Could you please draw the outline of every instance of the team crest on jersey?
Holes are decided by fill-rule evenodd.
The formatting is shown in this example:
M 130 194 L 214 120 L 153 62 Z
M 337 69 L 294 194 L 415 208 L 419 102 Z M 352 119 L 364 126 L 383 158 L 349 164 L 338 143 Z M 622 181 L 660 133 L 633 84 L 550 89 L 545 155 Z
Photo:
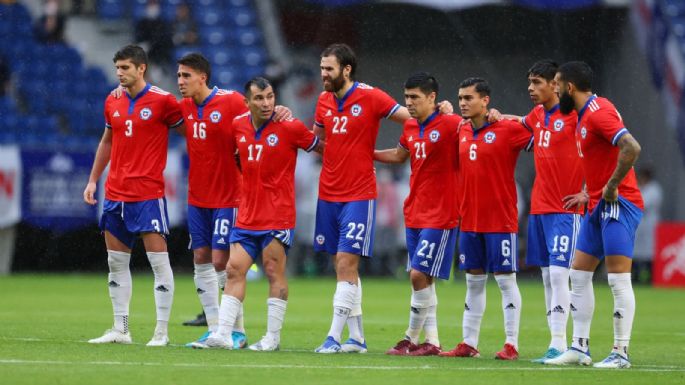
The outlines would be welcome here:
M 218 111 L 212 111 L 210 115 L 210 120 L 214 123 L 218 123 L 221 119 L 222 116 L 220 112 Z
M 433 143 L 437 142 L 438 141 L 440 137 L 440 133 L 436 130 L 434 130 L 430 132 L 429 136 L 429 140 Z
M 585 139 L 587 134 L 587 131 L 585 127 L 582 127 L 580 131 L 580 132 L 582 139 Z
M 555 120 L 553 125 L 554 129 L 554 130 L 558 132 L 562 130 L 564 126 L 564 123 L 562 119 L 559 119 Z
M 152 115 L 152 113 L 151 109 L 146 107 L 141 110 L 139 116 L 140 114 L 140 118 L 144 120 L 148 120 Z
M 484 137 L 485 142 L 488 143 L 492 143 L 495 141 L 496 137 L 495 133 L 493 132 L 487 132 Z
M 277 135 L 274 132 L 267 137 L 267 144 L 270 146 L 276 146 L 279 140 Z
M 358 104 L 354 104 L 351 108 L 351 114 L 356 117 L 362 114 L 362 107 Z
M 321 234 L 318 234 L 315 239 L 316 239 L 316 241 L 319 245 L 323 245 L 325 241 L 325 237 Z

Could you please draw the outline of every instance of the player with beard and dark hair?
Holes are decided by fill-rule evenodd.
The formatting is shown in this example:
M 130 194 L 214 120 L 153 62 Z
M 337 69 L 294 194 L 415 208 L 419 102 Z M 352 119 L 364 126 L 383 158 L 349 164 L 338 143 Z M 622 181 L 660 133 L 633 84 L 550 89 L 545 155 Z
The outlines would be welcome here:
M 589 197 L 588 214 L 582 221 L 570 272 L 571 286 L 571 296 L 570 307 L 573 318 L 573 339 L 571 348 L 558 357 L 544 361 L 545 364 L 560 365 L 588 365 L 592 362 L 589 349 L 590 326 L 594 310 L 593 273 L 603 258 L 606 264 L 609 284 L 614 298 L 614 346 L 608 357 L 594 366 L 600 368 L 629 368 L 631 364 L 629 360 L 628 349 L 635 310 L 635 299 L 631 281 L 631 269 L 635 232 L 642 216 L 643 204 L 633 167 L 641 150 L 640 146 L 625 126 L 619 113 L 611 102 L 592 93 L 592 70 L 585 62 L 568 62 L 559 67 L 555 77 L 560 97 L 560 108 L 565 114 L 575 110 L 578 114 L 578 122 L 575 134 L 578 151 L 581 159 Z

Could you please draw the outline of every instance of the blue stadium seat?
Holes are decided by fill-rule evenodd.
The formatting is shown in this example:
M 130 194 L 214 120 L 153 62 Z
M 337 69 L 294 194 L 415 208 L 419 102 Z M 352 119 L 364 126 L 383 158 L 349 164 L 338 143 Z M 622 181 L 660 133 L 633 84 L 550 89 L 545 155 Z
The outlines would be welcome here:
M 230 35 L 225 29 L 224 27 L 203 27 L 200 31 L 202 39 L 206 43 L 210 45 L 223 45 L 228 43 L 230 39 Z
M 242 7 L 235 10 L 231 11 L 230 16 L 231 21 L 237 26 L 241 27 L 252 26 L 256 24 L 256 17 L 255 13 L 253 9 L 248 7 Z
M 235 64 L 237 59 L 234 55 L 231 50 L 221 49 L 213 49 L 209 55 L 208 54 L 208 59 L 213 66 L 226 66 Z
M 193 53 L 202 52 L 201 48 L 198 46 L 177 46 L 175 49 L 174 56 L 174 60 L 176 60 L 186 55 L 186 54 Z
M 232 83 L 236 77 L 236 74 L 234 70 L 231 66 L 214 66 L 213 71 L 213 77 L 215 82 L 218 86 L 225 89 L 227 85 Z
M 97 13 L 100 18 L 106 20 L 118 20 L 124 18 L 126 15 L 126 10 L 128 7 L 128 1 L 112 0 L 98 0 L 97 7 Z

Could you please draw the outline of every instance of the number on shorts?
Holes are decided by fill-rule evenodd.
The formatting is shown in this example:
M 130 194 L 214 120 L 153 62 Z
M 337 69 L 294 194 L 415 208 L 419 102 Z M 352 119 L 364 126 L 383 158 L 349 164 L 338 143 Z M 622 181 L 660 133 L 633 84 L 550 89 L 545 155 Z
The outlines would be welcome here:
M 558 236 L 554 236 L 554 241 L 553 252 L 558 252 L 565 253 L 568 251 L 569 241 L 569 237 L 565 235 L 560 236 L 556 235 Z
M 153 227 L 157 232 L 161 232 L 160 227 L 160 225 L 159 220 L 156 219 L 150 220 Z
M 422 240 L 421 243 L 421 247 L 417 253 L 418 256 L 427 258 L 428 259 L 432 259 L 435 246 L 435 243 L 430 243 L 426 240 Z M 429 250 L 427 256 L 424 251 L 427 247 Z
M 349 231 L 347 232 L 346 237 L 348 239 L 354 239 L 358 241 L 363 241 L 364 239 L 363 234 L 365 230 L 365 225 L 362 223 L 354 223 L 350 222 L 349 224 L 348 222 L 348 227 Z M 353 234 L 355 230 L 358 230 L 356 236 Z
M 501 252 L 503 257 L 510 257 L 511 255 L 511 244 L 510 240 L 502 240 L 501 245 Z
M 224 236 L 228 235 L 230 222 L 228 219 L 216 219 L 215 221 L 214 234 Z

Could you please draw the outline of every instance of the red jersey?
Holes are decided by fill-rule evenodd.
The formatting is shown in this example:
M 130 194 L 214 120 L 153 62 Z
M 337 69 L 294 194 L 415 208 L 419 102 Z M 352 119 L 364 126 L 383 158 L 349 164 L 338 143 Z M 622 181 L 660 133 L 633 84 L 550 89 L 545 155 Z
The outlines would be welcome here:
M 237 207 L 240 201 L 242 178 L 234 156 L 236 149 L 234 144 L 231 125 L 234 118 L 246 112 L 247 108 L 242 95 L 233 91 L 221 90 L 215 87 L 207 98 L 199 105 L 194 102 L 192 98 L 185 98 L 180 101 L 181 109 L 186 121 L 186 137 L 187 149 L 190 163 L 188 181 L 188 203 L 197 207 L 210 208 L 218 208 Z
M 333 92 L 323 92 L 318 99 L 315 115 L 315 124 L 325 129 L 326 149 L 324 155 L 319 187 L 319 198 L 327 201 L 340 202 L 375 199 L 377 195 L 375 172 L 373 161 L 375 145 L 381 119 L 390 116 L 401 106 L 383 91 L 356 81 L 343 98 L 338 100 Z
M 458 169 L 458 126 L 462 119 L 459 115 L 442 115 L 436 111 L 422 124 L 415 119 L 411 119 L 405 122 L 399 145 L 410 153 L 411 164 L 410 191 L 404 203 L 405 227 L 412 228 L 452 229 L 458 225 L 457 175 Z
M 562 199 L 566 196 L 580 192 L 583 184 L 583 173 L 580 159 L 575 148 L 575 129 L 577 122 L 577 115 L 574 110 L 570 115 L 565 115 L 560 112 L 558 103 L 547 112 L 542 105 L 538 105 L 526 116 L 522 119 L 522 123 L 534 132 L 534 156 L 536 175 L 532 191 L 530 214 L 562 213 L 581 213 L 580 209 L 576 208 L 569 210 L 564 209 Z
M 578 114 L 579 118 L 576 131 L 577 146 L 583 165 L 588 193 L 590 197 L 588 208 L 592 210 L 601 198 L 603 189 L 616 168 L 619 151 L 617 144 L 621 136 L 628 133 L 620 115 L 613 104 L 607 99 L 592 95 Z M 618 193 L 623 197 L 641 209 L 644 209 L 642 197 L 638 187 L 635 173 L 633 167 L 618 186 Z
M 163 172 L 166 166 L 169 128 L 175 128 L 183 123 L 180 108 L 174 96 L 148 83 L 143 90 L 134 98 L 124 91 L 124 97 L 116 98 L 110 95 L 106 98 L 104 110 L 106 128 L 112 129 L 112 143 L 109 173 L 105 185 L 105 198 L 111 200 L 129 202 L 157 199 L 164 196 L 164 185 Z
M 250 113 L 237 117 L 233 122 L 234 142 L 239 152 L 243 178 L 242 197 L 238 212 L 237 227 L 251 230 L 294 229 L 296 220 L 294 178 L 298 148 L 310 151 L 315 148 L 319 140 L 301 121 L 294 119 L 287 121 L 276 122 L 269 120 L 256 130 L 253 126 Z
M 517 197 L 514 173 L 518 155 L 522 149 L 531 149 L 533 136 L 521 123 L 509 120 L 504 120 L 491 124 L 486 124 L 475 132 L 470 122 L 463 124 L 459 133 L 459 156 L 461 197 L 460 201 L 461 231 L 488 233 L 497 232 L 512 233 L 518 231 Z

